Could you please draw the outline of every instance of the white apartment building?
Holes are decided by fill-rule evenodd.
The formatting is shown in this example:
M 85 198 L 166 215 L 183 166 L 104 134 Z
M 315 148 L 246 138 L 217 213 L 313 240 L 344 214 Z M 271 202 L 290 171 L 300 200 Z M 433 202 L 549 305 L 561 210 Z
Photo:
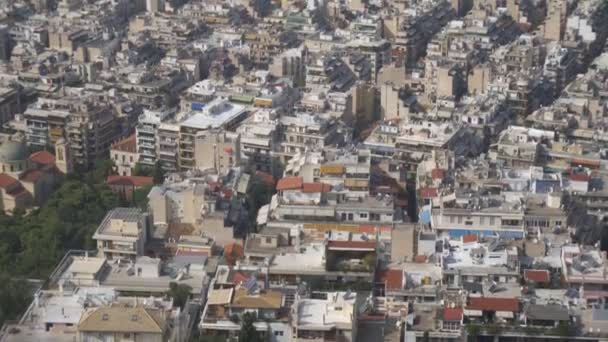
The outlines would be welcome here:
M 140 209 L 132 208 L 116 208 L 108 213 L 93 235 L 93 239 L 97 241 L 97 246 L 99 255 L 111 260 L 115 259 L 134 260 L 139 256 L 144 255 L 144 248 L 147 237 L 147 214 L 142 213 Z

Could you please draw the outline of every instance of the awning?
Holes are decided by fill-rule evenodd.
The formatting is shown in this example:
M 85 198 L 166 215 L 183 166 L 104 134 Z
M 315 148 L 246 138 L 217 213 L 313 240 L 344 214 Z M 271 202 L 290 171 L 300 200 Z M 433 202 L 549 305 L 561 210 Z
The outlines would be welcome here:
M 507 311 L 497 311 L 496 313 L 496 317 L 505 318 L 512 318 L 514 317 L 513 312 Z
M 472 310 L 466 309 L 465 308 L 464 313 L 465 316 L 480 317 L 482 316 L 482 311 L 480 310 Z

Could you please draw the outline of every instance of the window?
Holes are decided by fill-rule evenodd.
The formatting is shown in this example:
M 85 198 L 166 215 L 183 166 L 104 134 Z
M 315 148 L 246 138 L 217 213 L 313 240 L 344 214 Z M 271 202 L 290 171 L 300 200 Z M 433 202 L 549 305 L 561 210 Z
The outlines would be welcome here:
M 490 217 L 490 225 L 493 225 L 491 226 L 495 225 L 495 217 Z
M 368 214 L 366 213 L 360 213 L 360 218 L 367 218 L 368 216 Z
M 283 336 L 284 334 L 284 332 L 282 331 L 274 331 L 274 335 L 277 336 Z
M 265 240 L 266 243 L 271 243 L 272 239 L 271 237 L 266 237 Z
M 455 223 L 455 217 L 453 216 L 448 217 L 450 218 L 450 223 Z
M 481 216 L 480 219 L 480 225 L 484 225 L 485 223 L 485 217 Z
M 561 221 L 557 221 L 556 219 L 555 224 L 557 226 L 561 226 L 562 224 L 562 222 Z
M 132 164 L 133 161 L 133 156 L 130 156 L 129 159 Z
M 458 224 L 462 224 L 462 217 L 460 216 L 456 219 L 458 220 Z

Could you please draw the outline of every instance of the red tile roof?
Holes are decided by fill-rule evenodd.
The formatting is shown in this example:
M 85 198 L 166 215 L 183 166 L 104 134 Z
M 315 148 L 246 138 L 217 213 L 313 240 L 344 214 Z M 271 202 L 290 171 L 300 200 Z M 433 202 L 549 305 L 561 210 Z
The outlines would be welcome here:
M 519 301 L 515 298 L 500 298 L 478 297 L 469 297 L 469 303 L 466 308 L 470 310 L 493 311 L 500 311 L 519 312 Z
M 376 227 L 371 225 L 363 225 L 359 227 L 359 232 L 362 233 L 372 234 L 376 232 Z
M 415 255 L 414 262 L 417 263 L 426 263 L 427 259 L 428 258 L 424 255 L 417 255 L 416 257 Z
M 403 271 L 398 269 L 389 269 L 378 272 L 377 277 L 377 282 L 384 283 L 387 289 L 392 290 L 398 290 L 403 288 Z
M 18 180 L 7 174 L 3 173 L 1 174 L 0 175 L 0 188 L 2 188 L 6 189 L 18 183 Z
M 251 277 L 246 274 L 237 271 L 237 272 L 234 273 L 232 277 L 232 283 L 236 285 L 246 282 L 246 281 Z
M 531 281 L 539 283 L 546 283 L 550 282 L 550 275 L 548 270 L 525 270 L 524 273 L 524 279 L 527 281 Z
M 43 175 L 43 172 L 42 172 L 38 170 L 29 170 L 20 175 L 20 180 L 26 182 L 30 183 L 34 183 L 38 181 Z
M 463 309 L 461 308 L 444 308 L 443 313 L 443 321 L 461 321 L 463 318 Z
M 106 183 L 109 185 L 117 185 L 128 186 L 141 187 L 151 185 L 153 185 L 153 177 L 139 176 L 126 176 L 112 175 L 107 177 Z
M 287 177 L 279 180 L 276 187 L 276 190 L 287 190 L 300 189 L 302 188 L 303 180 L 301 177 Z
M 422 188 L 420 189 L 420 193 L 422 198 L 432 198 L 436 197 L 438 193 L 437 188 L 429 187 L 425 187 L 427 188 Z
M 257 176 L 260 180 L 268 185 L 273 186 L 275 185 L 275 181 L 274 177 L 270 174 L 265 172 L 260 171 L 256 171 L 256 178 Z
M 224 255 L 229 257 L 233 257 L 235 256 L 238 258 L 242 258 L 244 255 L 244 251 L 243 246 L 237 243 L 230 243 L 224 246 Z
M 570 180 L 575 181 L 577 181 L 586 182 L 590 180 L 590 176 L 584 173 L 571 173 L 570 176 Z
M 469 243 L 478 241 L 478 239 L 477 235 L 465 235 L 462 237 L 463 243 Z
M 47 151 L 39 151 L 30 155 L 30 160 L 34 162 L 35 163 L 45 165 L 50 164 L 54 164 L 55 162 L 55 156 L 51 153 Z
M 331 185 L 324 183 L 317 182 L 313 183 L 303 183 L 302 190 L 302 192 L 307 193 L 326 193 L 330 191 L 331 189 Z
M 117 142 L 112 145 L 111 149 L 126 152 L 135 153 L 136 151 L 136 138 L 135 134 L 132 134 L 132 135 L 122 140 L 117 141 Z
M 445 176 L 445 170 L 440 168 L 436 168 L 431 171 L 431 175 L 433 179 L 443 179 Z
M 376 242 L 360 241 L 328 241 L 327 247 L 331 248 L 350 249 L 374 249 L 375 251 L 376 246 Z

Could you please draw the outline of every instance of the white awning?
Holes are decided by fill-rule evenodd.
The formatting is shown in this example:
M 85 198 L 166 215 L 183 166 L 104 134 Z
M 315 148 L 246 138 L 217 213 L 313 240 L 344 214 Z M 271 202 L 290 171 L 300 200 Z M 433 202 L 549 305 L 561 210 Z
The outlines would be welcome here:
M 473 310 L 465 309 L 464 311 L 464 315 L 467 316 L 481 317 L 482 315 L 482 311 L 480 310 Z
M 496 317 L 505 318 L 512 318 L 514 317 L 513 312 L 507 311 L 496 311 Z

